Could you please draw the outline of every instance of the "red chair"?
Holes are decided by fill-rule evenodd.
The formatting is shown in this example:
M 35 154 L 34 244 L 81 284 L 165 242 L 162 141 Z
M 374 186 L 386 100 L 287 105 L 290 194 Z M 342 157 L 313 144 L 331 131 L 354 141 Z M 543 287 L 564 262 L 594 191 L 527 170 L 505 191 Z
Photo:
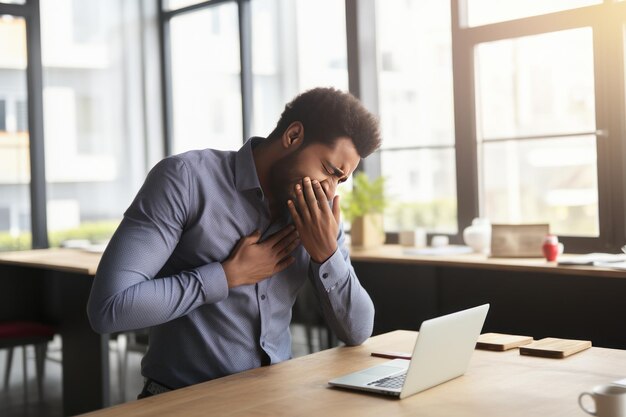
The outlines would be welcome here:
M 43 389 L 44 365 L 48 342 L 53 338 L 56 330 L 52 327 L 41 323 L 26 321 L 8 321 L 6 322 L 0 322 L 0 349 L 8 349 L 5 376 L 5 390 L 9 388 L 9 383 L 13 350 L 16 347 L 22 346 L 23 355 L 24 398 L 27 403 L 27 382 L 28 384 L 27 370 L 26 347 L 34 344 L 36 360 L 36 367 L 38 390 L 38 396 L 40 403 L 43 398 Z

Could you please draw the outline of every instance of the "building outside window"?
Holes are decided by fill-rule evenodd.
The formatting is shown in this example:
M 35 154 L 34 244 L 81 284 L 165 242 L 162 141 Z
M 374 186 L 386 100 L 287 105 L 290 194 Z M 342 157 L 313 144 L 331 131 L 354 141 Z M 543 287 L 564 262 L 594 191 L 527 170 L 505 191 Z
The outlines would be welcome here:
M 44 123 L 47 191 L 47 220 L 50 245 L 57 246 L 70 239 L 85 239 L 93 242 L 106 241 L 112 234 L 146 175 L 144 136 L 138 127 L 142 125 L 141 91 L 138 36 L 139 28 L 138 2 L 117 0 L 40 0 L 43 75 Z
M 457 230 L 457 212 L 455 148 L 450 4 L 446 2 L 434 0 L 430 1 L 378 0 L 376 6 L 379 107 L 382 132 L 384 140 L 381 152 L 381 170 L 386 179 L 386 192 L 390 202 L 386 212 L 385 227 L 387 231 L 411 230 L 416 227 L 425 228 L 431 232 L 456 234 Z
M 26 27 L 24 18 L 5 15 L 0 17 L 0 250 L 15 249 L 27 249 L 31 247 L 30 215 L 30 197 L 29 192 L 30 178 L 29 133 L 24 123 L 27 84 L 26 77 L 27 58 L 26 53 Z

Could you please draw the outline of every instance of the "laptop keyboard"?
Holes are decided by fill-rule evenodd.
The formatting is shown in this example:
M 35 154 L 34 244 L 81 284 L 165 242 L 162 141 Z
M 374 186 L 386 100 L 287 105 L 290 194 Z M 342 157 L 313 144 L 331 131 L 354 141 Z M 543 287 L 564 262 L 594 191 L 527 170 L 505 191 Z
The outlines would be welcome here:
M 385 388 L 398 389 L 403 387 L 406 377 L 406 373 L 397 376 L 391 377 L 386 377 L 372 382 L 367 384 L 367 385 Z

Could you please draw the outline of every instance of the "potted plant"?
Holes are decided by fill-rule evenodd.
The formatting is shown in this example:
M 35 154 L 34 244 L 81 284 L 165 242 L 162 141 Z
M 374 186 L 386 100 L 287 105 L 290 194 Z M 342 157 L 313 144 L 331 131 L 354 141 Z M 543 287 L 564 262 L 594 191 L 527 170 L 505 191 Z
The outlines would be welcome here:
M 372 182 L 363 171 L 353 176 L 353 190 L 342 194 L 341 205 L 343 214 L 347 221 L 351 222 L 351 246 L 365 248 L 378 246 L 384 243 L 385 239 L 385 235 L 383 225 L 383 211 L 386 205 L 384 189 L 385 177 L 379 177 Z

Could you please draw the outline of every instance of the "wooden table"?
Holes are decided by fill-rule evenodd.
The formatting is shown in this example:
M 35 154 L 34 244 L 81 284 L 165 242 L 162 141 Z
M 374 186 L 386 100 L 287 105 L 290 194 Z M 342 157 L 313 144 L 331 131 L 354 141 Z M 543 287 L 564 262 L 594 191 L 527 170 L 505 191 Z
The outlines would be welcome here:
M 517 350 L 503 352 L 475 351 L 467 373 L 463 376 L 403 400 L 331 388 L 326 383 L 331 378 L 366 367 L 382 363 L 384 359 L 370 357 L 370 351 L 378 349 L 411 351 L 416 336 L 416 332 L 396 331 L 368 339 L 362 346 L 336 348 L 267 367 L 257 369 L 141 400 L 135 401 L 89 414 L 95 416 L 170 416 L 174 415 L 195 416 L 316 416 L 378 417 L 385 416 L 521 416 L 584 416 L 577 403 L 578 394 L 598 384 L 607 383 L 626 376 L 626 351 L 598 348 L 593 348 L 562 360 L 520 356 Z
M 108 345 L 109 335 L 99 335 L 92 330 L 86 315 L 86 306 L 93 279 L 102 254 L 70 249 L 46 249 L 17 252 L 0 253 L 0 320 L 18 320 L 23 319 L 38 320 L 55 325 L 62 338 L 63 398 L 64 415 L 73 415 L 102 408 L 109 405 L 109 366 Z

